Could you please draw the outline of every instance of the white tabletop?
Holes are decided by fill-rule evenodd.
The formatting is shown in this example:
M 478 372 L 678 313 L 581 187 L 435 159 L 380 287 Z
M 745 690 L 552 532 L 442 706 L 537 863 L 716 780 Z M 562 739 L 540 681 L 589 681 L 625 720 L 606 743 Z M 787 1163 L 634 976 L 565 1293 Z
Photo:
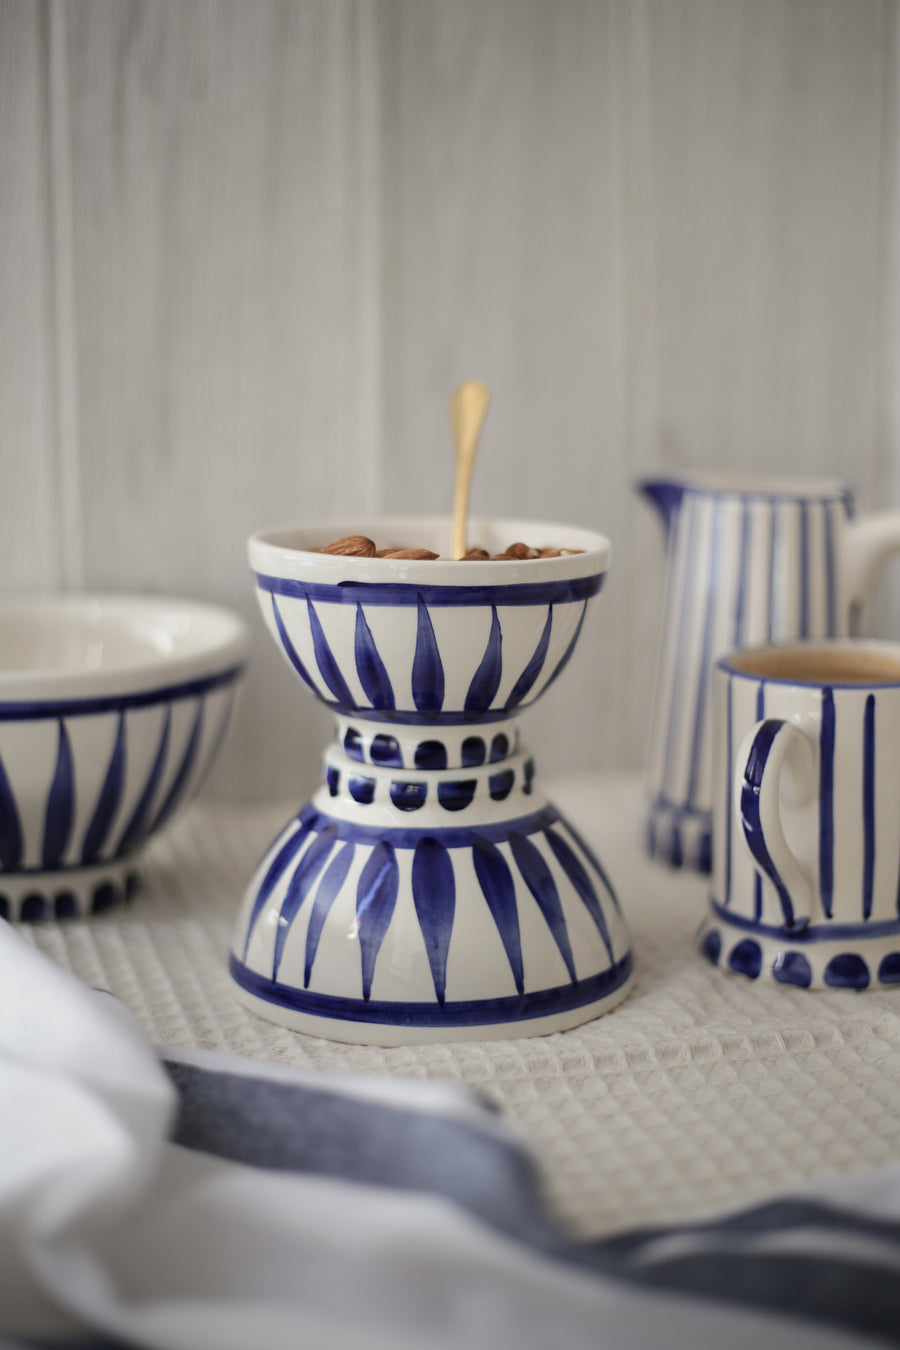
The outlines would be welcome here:
M 610 873 L 632 928 L 637 972 L 633 994 L 613 1012 L 579 1029 L 543 1038 L 383 1049 L 342 1044 L 296 1034 L 259 1019 L 235 1001 L 225 963 L 231 926 L 243 887 L 260 856 L 297 804 L 239 805 L 200 801 L 147 849 L 142 890 L 128 907 L 89 919 L 21 927 L 38 948 L 86 982 L 118 995 L 159 1045 L 214 1049 L 322 1071 L 353 1071 L 463 1081 L 486 1093 L 520 1129 L 543 1170 L 550 1204 L 576 1235 L 598 1235 L 626 1227 L 688 1219 L 772 1195 L 805 1180 L 856 1172 L 897 1160 L 900 1145 L 900 991 L 814 993 L 753 983 L 707 966 L 692 942 L 705 906 L 705 882 L 696 876 L 671 872 L 646 859 L 638 846 L 641 788 L 636 775 L 580 775 L 546 783 L 554 801 L 591 842 Z

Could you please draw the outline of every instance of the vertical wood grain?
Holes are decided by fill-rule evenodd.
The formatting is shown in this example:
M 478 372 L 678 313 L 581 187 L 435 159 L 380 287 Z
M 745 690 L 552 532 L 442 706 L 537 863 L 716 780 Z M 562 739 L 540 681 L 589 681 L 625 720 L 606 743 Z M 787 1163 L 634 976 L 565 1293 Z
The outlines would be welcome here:
M 255 617 L 243 546 L 248 533 L 267 524 L 367 511 L 376 506 L 377 428 L 369 425 L 377 367 L 372 309 L 376 269 L 369 236 L 375 189 L 366 163 L 372 80 L 366 85 L 360 10 L 354 5 L 323 0 L 159 6 L 131 0 L 69 4 L 73 203 L 80 385 L 86 577 L 91 585 L 195 593 L 236 605 L 254 620 L 258 650 L 236 734 L 217 786 L 257 794 L 315 778 L 327 719 L 297 692 Z
M 160 5 L 147 0 L 0 0 L 0 560 L 3 585 L 135 588 L 205 595 L 241 608 L 255 624 L 255 660 L 235 738 L 210 787 L 239 795 L 301 791 L 313 781 L 329 718 L 302 695 L 254 617 L 243 538 L 261 524 L 358 512 L 449 509 L 452 462 L 446 400 L 460 378 L 480 376 L 495 390 L 473 484 L 474 511 L 585 522 L 612 536 L 614 569 L 571 669 L 526 726 L 545 771 L 642 761 L 664 576 L 662 541 L 632 482 L 651 469 L 719 465 L 844 474 L 858 485 L 863 505 L 899 503 L 897 0 L 298 0 Z M 898 613 L 896 568 L 883 584 L 879 622 Z
M 56 484 L 56 448 L 52 249 L 50 222 L 49 132 L 47 114 L 47 38 L 45 16 L 38 0 L 0 0 L 0 586 L 45 588 L 62 582 Z

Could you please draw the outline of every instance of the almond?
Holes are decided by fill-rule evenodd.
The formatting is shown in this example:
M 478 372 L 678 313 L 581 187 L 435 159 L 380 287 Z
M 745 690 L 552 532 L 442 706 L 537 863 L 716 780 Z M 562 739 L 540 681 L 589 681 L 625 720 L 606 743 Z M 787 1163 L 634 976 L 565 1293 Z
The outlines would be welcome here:
M 332 555 L 369 557 L 374 556 L 376 551 L 374 542 L 366 537 L 357 535 L 344 537 L 334 541 L 320 550 L 321 553 Z
M 377 556 L 393 559 L 426 560 L 433 560 L 438 558 L 438 554 L 426 549 L 409 549 L 395 548 L 381 551 Z
M 469 549 L 462 560 L 489 560 L 491 555 L 484 549 L 479 547 Z
M 509 546 L 504 554 L 494 555 L 498 558 L 521 560 L 539 557 L 538 550 L 518 541 Z

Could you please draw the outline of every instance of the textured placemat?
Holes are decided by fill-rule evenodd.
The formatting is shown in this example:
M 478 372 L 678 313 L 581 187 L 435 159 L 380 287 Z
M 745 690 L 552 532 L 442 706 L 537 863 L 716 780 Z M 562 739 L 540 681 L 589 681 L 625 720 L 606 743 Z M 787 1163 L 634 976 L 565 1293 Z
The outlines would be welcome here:
M 769 1195 L 798 1182 L 869 1168 L 900 1158 L 900 991 L 820 993 L 758 986 L 711 968 L 697 957 L 692 941 L 706 902 L 703 882 L 650 864 L 637 847 L 641 788 L 635 776 L 581 776 L 552 782 L 552 797 L 596 848 L 609 871 L 628 915 L 637 955 L 637 983 L 631 996 L 612 1013 L 582 1028 L 544 1038 L 392 1049 L 350 1046 L 292 1033 L 247 1013 L 235 1000 L 225 965 L 232 920 L 248 874 L 292 810 L 289 803 L 246 807 L 198 803 L 147 851 L 143 889 L 128 908 L 94 918 L 22 928 L 41 950 L 89 984 L 111 990 L 135 1013 L 156 1043 L 216 1049 L 316 1069 L 383 1073 L 464 1081 L 485 1092 L 519 1126 L 543 1168 L 550 1202 L 576 1233 L 591 1236 L 627 1226 L 680 1220 Z

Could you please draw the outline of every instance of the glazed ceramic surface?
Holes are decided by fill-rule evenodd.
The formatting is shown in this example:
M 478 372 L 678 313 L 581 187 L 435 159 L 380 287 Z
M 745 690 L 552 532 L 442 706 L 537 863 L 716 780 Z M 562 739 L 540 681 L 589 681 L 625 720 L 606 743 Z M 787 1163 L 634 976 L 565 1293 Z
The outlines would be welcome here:
M 815 649 L 873 653 L 897 663 L 892 682 L 824 683 L 748 673 L 746 652 L 721 660 L 715 671 L 714 865 L 708 914 L 699 939 L 707 959 L 741 975 L 806 988 L 871 988 L 900 984 L 900 644 L 849 641 L 806 645 Z
M 647 774 L 648 802 L 646 836 L 649 852 L 672 865 L 711 870 L 712 783 L 710 687 L 713 662 L 727 651 L 756 644 L 847 635 L 853 609 L 862 603 L 883 560 L 900 546 L 900 511 L 855 517 L 851 491 L 840 481 L 708 474 L 644 482 L 642 492 L 661 510 L 667 533 L 668 571 L 664 619 Z
M 472 522 L 469 538 L 496 553 L 515 541 L 581 550 L 554 559 L 493 562 L 420 561 L 335 557 L 309 551 L 345 534 L 365 534 L 381 544 L 448 550 L 449 521 L 411 519 L 358 522 L 257 534 L 248 546 L 260 604 L 274 639 L 301 682 L 336 713 L 336 738 L 325 754 L 322 787 L 273 844 L 247 889 L 234 937 L 230 969 L 242 998 L 263 1015 L 292 1027 L 338 1039 L 378 1043 L 538 1034 L 575 1025 L 614 1005 L 628 990 L 632 968 L 630 945 L 616 895 L 601 862 L 542 794 L 516 720 L 563 672 L 605 575 L 610 546 L 601 535 L 543 522 Z
M 123 595 L 37 595 L 0 598 L 0 916 L 16 919 L 60 917 L 103 909 L 123 896 L 141 846 L 198 789 L 218 750 L 228 722 L 237 680 L 248 653 L 248 636 L 242 620 L 221 608 L 187 600 Z

